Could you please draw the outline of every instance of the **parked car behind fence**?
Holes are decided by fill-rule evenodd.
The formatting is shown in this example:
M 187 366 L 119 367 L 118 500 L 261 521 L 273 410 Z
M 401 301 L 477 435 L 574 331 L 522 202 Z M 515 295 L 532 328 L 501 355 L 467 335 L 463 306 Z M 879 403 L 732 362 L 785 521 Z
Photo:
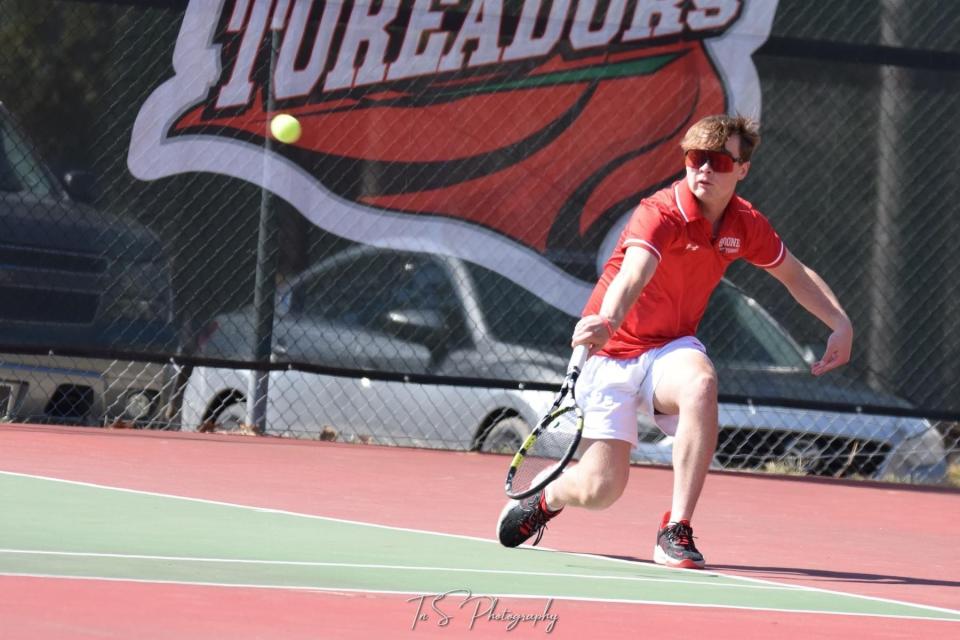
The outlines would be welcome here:
M 168 366 L 119 362 L 100 353 L 123 351 L 174 352 L 178 337 L 173 320 L 171 270 L 158 237 L 135 221 L 116 218 L 81 202 L 92 200 L 91 177 L 72 171 L 61 184 L 7 110 L 0 103 L 0 294 L 5 302 L 0 307 L 0 420 L 89 425 L 121 421 L 143 425 L 159 419 L 170 370 Z
M 339 254 L 302 273 L 281 292 L 275 318 L 273 360 L 371 371 L 559 383 L 569 352 L 569 341 L 576 318 L 564 314 L 506 278 L 461 259 L 360 246 Z M 857 406 L 906 408 L 903 400 L 856 383 L 835 372 L 823 378 L 812 378 L 802 349 L 756 302 L 725 280 L 714 294 L 699 333 L 718 369 L 721 395 L 750 399 L 743 403 L 720 403 L 720 438 L 714 466 L 730 469 L 773 469 L 824 475 L 938 481 L 946 474 L 942 436 L 925 419 L 790 407 L 797 402 L 832 401 Z M 270 373 L 267 420 L 269 434 L 487 451 L 513 451 L 553 398 L 551 391 L 413 383 L 378 379 L 375 375 L 338 378 L 293 369 Z M 249 371 L 201 367 L 193 372 L 185 395 L 183 421 L 186 428 L 237 430 L 245 421 Z M 251 360 L 253 312 L 248 308 L 217 317 L 201 353 L 212 358 Z M 640 443 L 634 461 L 670 464 L 672 440 L 653 425 L 639 420 Z

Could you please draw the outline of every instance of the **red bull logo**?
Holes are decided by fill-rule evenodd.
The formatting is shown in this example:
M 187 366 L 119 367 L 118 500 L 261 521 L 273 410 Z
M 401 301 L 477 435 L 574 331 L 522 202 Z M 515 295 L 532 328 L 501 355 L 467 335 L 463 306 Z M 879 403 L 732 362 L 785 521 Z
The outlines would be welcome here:
M 248 180 L 276 192 L 319 226 L 345 238 L 376 245 L 457 255 L 503 273 L 561 308 L 578 311 L 596 276 L 596 264 L 623 217 L 645 195 L 680 174 L 678 142 L 689 125 L 705 115 L 726 111 L 759 115 L 759 87 L 750 54 L 766 40 L 776 3 L 768 0 L 511 0 L 353 0 L 229 0 L 219 3 L 193 0 L 186 11 L 173 58 L 175 75 L 153 92 L 137 116 L 128 163 L 135 176 L 149 180 L 187 171 L 212 171 Z M 274 112 L 295 114 L 304 131 L 295 145 L 267 145 L 267 123 Z

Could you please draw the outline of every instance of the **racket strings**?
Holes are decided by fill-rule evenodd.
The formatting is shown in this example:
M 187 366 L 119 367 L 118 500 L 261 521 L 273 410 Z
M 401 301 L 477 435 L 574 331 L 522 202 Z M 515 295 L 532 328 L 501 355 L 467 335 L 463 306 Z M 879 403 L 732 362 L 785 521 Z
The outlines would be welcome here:
M 514 490 L 520 492 L 536 485 L 546 475 L 552 473 L 561 462 L 570 448 L 576 443 L 579 424 L 578 414 L 570 407 L 557 415 L 547 423 L 527 452 L 522 463 L 516 471 L 513 481 Z

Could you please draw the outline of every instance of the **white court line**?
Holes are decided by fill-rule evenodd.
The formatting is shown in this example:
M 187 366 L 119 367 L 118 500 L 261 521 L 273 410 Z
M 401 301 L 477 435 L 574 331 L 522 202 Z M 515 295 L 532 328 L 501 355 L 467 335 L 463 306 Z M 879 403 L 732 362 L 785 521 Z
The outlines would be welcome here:
M 695 603 L 601 597 L 583 597 L 557 596 L 553 594 L 522 594 L 500 593 L 495 594 L 471 593 L 474 597 L 485 597 L 610 603 L 625 604 L 720 609 L 805 614 L 899 619 L 915 621 L 959 622 L 953 618 L 920 617 L 907 615 L 804 609 L 790 609 L 769 607 Z M 225 588 L 261 589 L 318 592 L 337 594 L 348 593 L 390 595 L 407 595 L 419 598 L 424 595 L 420 592 L 394 590 L 280 585 L 224 583 L 196 581 L 162 580 L 90 576 L 79 576 L 37 573 L 0 572 L 0 577 L 51 579 L 167 585 Z
M 260 512 L 277 514 L 398 531 L 479 541 L 489 544 L 499 544 L 486 538 L 391 526 L 276 509 L 198 498 L 65 479 L 53 477 L 0 470 L 0 474 L 55 482 L 121 492 L 250 510 Z M 790 588 L 910 607 L 960 616 L 960 610 L 946 608 L 909 602 L 800 585 L 791 585 L 760 579 L 701 570 L 675 569 L 653 564 L 644 564 L 644 569 L 652 569 L 667 572 L 684 572 L 706 577 L 715 576 L 736 580 L 767 585 L 771 588 Z M 542 547 L 524 549 L 524 551 L 541 552 L 556 552 L 571 556 L 589 557 L 606 561 L 636 566 L 636 563 L 617 558 L 588 554 L 557 551 Z M 627 602 L 637 602 L 632 600 L 623 600 Z M 693 584 L 702 584 L 699 580 Z M 609 600 L 616 603 L 621 600 Z M 655 604 L 670 604 L 657 602 Z
M 573 573 L 525 571 L 500 569 L 481 569 L 450 567 L 329 562 L 222 558 L 101 553 L 95 552 L 75 552 L 0 548 L 0 554 L 39 555 L 161 561 L 237 564 L 318 567 L 423 572 L 471 573 L 482 574 L 569 578 L 606 581 L 604 580 L 635 582 L 675 583 L 690 586 L 706 586 L 712 588 L 724 588 L 797 591 L 802 589 L 795 585 L 774 586 L 763 584 L 742 585 L 648 577 L 608 575 L 597 575 Z

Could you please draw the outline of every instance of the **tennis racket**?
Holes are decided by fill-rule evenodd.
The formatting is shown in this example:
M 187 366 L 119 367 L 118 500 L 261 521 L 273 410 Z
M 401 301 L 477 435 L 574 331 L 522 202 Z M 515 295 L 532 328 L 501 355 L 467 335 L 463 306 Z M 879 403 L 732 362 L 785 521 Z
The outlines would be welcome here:
M 575 385 L 588 354 L 588 348 L 582 345 L 574 348 L 563 383 L 552 405 L 523 443 L 511 461 L 507 474 L 505 485 L 506 494 L 512 499 L 522 499 L 534 494 L 558 477 L 575 453 L 580 442 L 584 423 L 583 412 L 576 402 Z

